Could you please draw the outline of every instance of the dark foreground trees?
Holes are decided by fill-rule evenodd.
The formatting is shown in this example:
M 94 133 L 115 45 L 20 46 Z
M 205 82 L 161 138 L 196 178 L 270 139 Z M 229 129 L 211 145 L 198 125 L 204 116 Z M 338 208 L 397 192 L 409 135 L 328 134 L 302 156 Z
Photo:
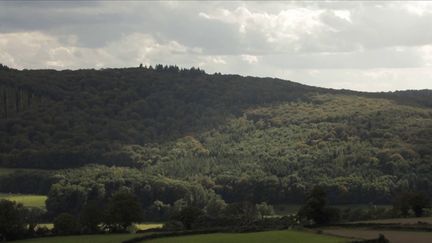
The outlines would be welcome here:
M 417 192 L 406 192 L 402 193 L 397 196 L 393 206 L 395 210 L 399 212 L 403 217 L 407 217 L 409 215 L 410 211 L 411 210 L 412 210 L 415 216 L 419 217 L 423 216 L 424 212 L 425 209 L 431 207 L 431 203 L 430 199 L 425 193 Z
M 13 240 L 31 236 L 36 235 L 40 233 L 41 229 L 36 229 L 37 224 L 43 222 L 44 216 L 46 211 L 39 208 L 28 208 L 24 207 L 21 203 L 17 203 L 13 201 L 6 200 L 0 199 L 0 241 L 5 240 Z
M 53 222 L 54 225 L 53 232 L 57 234 L 66 235 L 71 234 L 75 234 L 80 232 L 80 226 L 78 220 L 72 215 L 68 213 L 62 213 L 56 217 Z
M 68 212 L 64 212 L 57 215 L 54 220 L 54 228 L 53 232 L 59 234 L 91 233 L 95 233 L 107 230 L 113 232 L 124 232 L 134 223 L 140 222 L 143 218 L 143 211 L 139 202 L 135 195 L 125 190 L 114 193 L 112 197 L 108 199 L 108 202 L 96 200 L 92 200 L 85 202 L 74 202 L 81 205 L 81 211 L 77 214 L 73 214 Z
M 106 216 L 104 207 L 103 202 L 98 201 L 94 200 L 95 201 L 89 201 L 83 208 L 80 214 L 79 219 L 82 228 L 82 232 L 87 233 L 95 233 L 100 231 L 100 225 L 103 223 Z
M 180 211 L 175 213 L 175 215 L 173 215 L 173 219 L 177 220 L 181 222 L 182 222 L 183 226 L 188 230 L 192 229 L 192 224 L 200 217 L 204 215 L 204 212 L 200 209 L 196 207 L 192 206 L 187 206 Z
M 18 238 L 26 233 L 26 229 L 25 214 L 26 211 L 22 204 L 18 204 L 18 203 L 6 200 L 0 200 L 0 240 L 4 241 L 9 240 L 17 239 Z
M 429 198 L 428 198 L 426 194 L 422 193 L 414 193 L 411 198 L 411 207 L 416 217 L 420 217 L 423 216 L 424 212 L 424 209 L 429 208 L 431 207 L 431 203 Z
M 143 211 L 140 204 L 138 200 L 132 193 L 125 191 L 121 191 L 114 194 L 110 200 L 107 207 L 107 215 L 106 222 L 111 231 L 124 231 L 135 222 L 141 221 L 143 217 Z
M 46 201 L 46 207 L 48 211 L 51 216 L 55 216 L 65 212 L 69 213 L 75 216 L 79 214 L 85 202 L 86 198 L 86 190 L 82 186 L 76 185 L 64 185 L 54 184 L 51 189 L 48 195 L 48 199 Z
M 298 217 L 309 220 L 313 220 L 314 223 L 319 225 L 328 223 L 336 221 L 339 219 L 339 211 L 335 208 L 331 208 L 327 206 L 327 201 L 326 197 L 327 197 L 325 190 L 321 187 L 315 186 L 307 196 L 305 203 L 300 209 L 298 213 Z

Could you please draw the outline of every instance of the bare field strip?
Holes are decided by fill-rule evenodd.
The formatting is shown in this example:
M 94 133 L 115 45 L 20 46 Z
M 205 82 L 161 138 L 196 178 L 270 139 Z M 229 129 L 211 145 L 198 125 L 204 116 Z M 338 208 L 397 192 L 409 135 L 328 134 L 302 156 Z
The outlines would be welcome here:
M 364 221 L 352 222 L 355 223 L 367 223 L 386 224 L 417 224 L 418 222 L 422 222 L 432 224 L 432 217 L 420 217 L 416 218 L 400 218 L 386 219 L 372 220 Z
M 362 229 L 357 229 L 335 228 L 328 228 L 326 229 L 322 229 L 323 233 L 331 235 L 351 238 L 356 239 L 371 239 L 378 238 L 379 234 L 383 234 L 386 238 L 390 240 L 391 243 L 432 243 L 432 232 L 423 232 L 401 231 L 382 230 Z

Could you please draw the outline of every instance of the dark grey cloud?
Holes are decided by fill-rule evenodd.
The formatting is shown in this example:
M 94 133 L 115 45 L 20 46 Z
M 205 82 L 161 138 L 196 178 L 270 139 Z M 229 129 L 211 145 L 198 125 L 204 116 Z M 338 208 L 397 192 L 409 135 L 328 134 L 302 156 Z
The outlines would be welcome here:
M 135 65 L 139 62 L 153 64 L 158 62 L 177 64 L 184 66 L 199 66 L 212 71 L 282 77 L 324 86 L 362 89 L 400 89 L 408 86 L 403 84 L 409 75 L 414 75 L 419 87 L 432 88 L 432 32 L 428 31 L 432 23 L 432 2 L 388 2 L 354 1 L 330 2 L 320 1 L 298 2 L 189 2 L 99 1 L 0 1 L 0 62 L 23 68 L 73 68 Z M 382 77 L 384 84 L 371 88 L 369 81 Z

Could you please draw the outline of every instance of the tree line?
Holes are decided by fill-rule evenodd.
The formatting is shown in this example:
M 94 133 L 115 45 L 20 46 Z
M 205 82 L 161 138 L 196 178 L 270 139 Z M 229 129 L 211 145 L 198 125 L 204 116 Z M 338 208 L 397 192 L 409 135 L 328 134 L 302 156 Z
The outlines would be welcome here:
M 308 192 L 301 208 L 291 215 L 275 215 L 275 211 L 271 205 L 265 202 L 257 204 L 247 201 L 227 203 L 219 197 L 212 198 L 203 204 L 199 205 L 185 198 L 177 201 L 171 205 L 156 200 L 150 207 L 144 208 L 139 197 L 124 187 L 117 191 L 104 201 L 94 199 L 85 201 L 80 207 L 74 206 L 78 201 L 69 201 L 69 208 L 65 208 L 54 215 L 49 206 L 51 202 L 47 201 L 47 212 L 37 208 L 25 208 L 22 204 L 6 200 L 0 200 L 0 236 L 2 240 L 9 240 L 39 236 L 83 234 L 135 231 L 133 224 L 158 218 L 164 221 L 163 231 L 176 231 L 204 229 L 228 229 L 232 231 L 250 231 L 283 229 L 295 226 L 322 226 L 342 222 L 397 217 L 406 217 L 412 214 L 417 217 L 431 214 L 431 202 L 429 197 L 425 194 L 417 192 L 403 192 L 394 199 L 393 209 L 380 209 L 374 208 L 353 210 L 349 208 L 344 209 L 329 206 L 327 191 L 320 186 L 316 186 Z M 37 225 L 48 219 L 52 220 L 54 226 L 52 230 Z M 57 200 L 52 197 L 48 200 Z M 80 198 L 76 195 L 72 196 Z

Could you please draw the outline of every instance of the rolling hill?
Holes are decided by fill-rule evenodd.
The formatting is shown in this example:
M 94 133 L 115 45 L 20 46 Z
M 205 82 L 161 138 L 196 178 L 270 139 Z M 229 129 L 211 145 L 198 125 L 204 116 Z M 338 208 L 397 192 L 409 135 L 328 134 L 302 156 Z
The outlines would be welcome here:
M 207 74 L 199 69 L 180 69 L 174 66 L 158 65 L 154 67 L 92 70 L 17 70 L 1 67 L 0 75 L 0 166 L 11 168 L 45 169 L 43 173 L 21 171 L 1 176 L 0 190 L 4 192 L 48 193 L 52 184 L 83 187 L 87 197 L 96 190 L 108 194 L 124 186 L 132 188 L 147 206 L 157 200 L 171 204 L 186 194 L 207 191 L 221 195 L 226 202 L 248 200 L 257 202 L 266 201 L 273 203 L 301 202 L 304 193 L 314 185 L 322 185 L 328 190 L 331 201 L 341 203 L 388 203 L 396 192 L 407 190 L 432 191 L 432 110 L 432 90 L 370 93 L 312 87 L 289 81 L 271 78 L 244 77 L 236 75 Z M 28 180 L 37 181 L 30 186 Z

